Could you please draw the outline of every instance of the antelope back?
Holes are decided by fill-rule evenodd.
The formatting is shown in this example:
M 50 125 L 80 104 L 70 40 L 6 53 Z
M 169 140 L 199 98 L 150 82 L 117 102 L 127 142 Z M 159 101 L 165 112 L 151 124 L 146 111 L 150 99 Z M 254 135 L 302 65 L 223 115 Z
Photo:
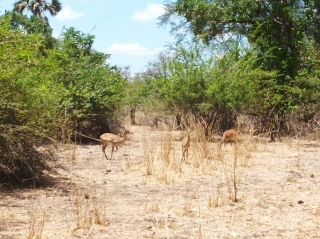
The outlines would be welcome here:
M 223 135 L 222 141 L 225 142 L 227 142 L 231 140 L 235 140 L 237 136 L 238 132 L 236 129 L 231 129 L 226 131 L 225 131 Z

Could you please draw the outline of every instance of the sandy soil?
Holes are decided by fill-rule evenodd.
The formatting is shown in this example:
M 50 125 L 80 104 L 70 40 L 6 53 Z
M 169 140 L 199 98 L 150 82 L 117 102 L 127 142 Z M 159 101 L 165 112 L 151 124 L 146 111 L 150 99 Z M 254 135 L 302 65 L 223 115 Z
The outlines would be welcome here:
M 236 145 L 229 145 L 219 148 L 218 143 L 196 142 L 196 136 L 192 135 L 192 140 L 187 163 L 180 163 L 181 153 L 179 138 L 183 132 L 177 131 L 172 132 L 152 130 L 148 127 L 136 126 L 128 126 L 134 133 L 114 155 L 114 160 L 106 160 L 102 154 L 100 145 L 59 145 L 56 173 L 49 173 L 55 183 L 50 186 L 37 189 L 0 193 L 0 238 L 6 239 L 15 238 L 187 238 L 320 238 L 320 142 L 314 141 L 291 139 L 284 139 L 280 142 L 271 143 L 242 140 Z M 233 174 L 237 186 L 237 202 L 234 201 Z M 235 160 L 237 160 L 236 170 L 234 175 L 233 168 Z M 110 157 L 110 147 L 106 152 Z

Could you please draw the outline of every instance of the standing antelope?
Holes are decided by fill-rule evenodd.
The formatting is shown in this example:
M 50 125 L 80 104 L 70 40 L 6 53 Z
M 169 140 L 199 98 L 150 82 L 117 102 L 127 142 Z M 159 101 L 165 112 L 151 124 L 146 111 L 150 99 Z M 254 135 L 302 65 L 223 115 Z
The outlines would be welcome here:
M 231 144 L 236 141 L 237 136 L 238 132 L 236 129 L 232 129 L 225 131 L 223 135 L 222 139 L 220 143 L 220 147 L 223 142 L 225 146 L 226 144 L 226 143 L 230 142 Z
M 133 134 L 124 128 L 124 131 L 123 136 L 121 136 L 109 133 L 105 133 L 100 136 L 100 139 L 102 143 L 102 151 L 107 159 L 108 159 L 107 154 L 106 156 L 105 150 L 108 145 L 111 145 L 112 147 L 111 154 L 111 158 L 112 160 L 112 156 L 115 146 L 117 151 L 118 150 L 118 146 L 122 144 L 127 138 L 127 134 Z
M 188 159 L 188 150 L 190 146 L 190 135 L 189 135 L 191 131 L 192 130 L 188 130 L 186 135 L 182 138 L 181 144 L 182 148 L 182 157 L 181 161 L 187 161 Z

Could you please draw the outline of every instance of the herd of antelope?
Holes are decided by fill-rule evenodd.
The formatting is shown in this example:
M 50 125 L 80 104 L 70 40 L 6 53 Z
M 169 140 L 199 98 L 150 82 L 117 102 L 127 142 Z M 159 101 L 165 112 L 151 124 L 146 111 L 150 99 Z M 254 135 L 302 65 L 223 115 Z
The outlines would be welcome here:
M 110 145 L 112 146 L 111 151 L 111 160 L 115 147 L 118 151 L 118 147 L 122 145 L 127 138 L 128 133 L 129 134 L 134 134 L 131 132 L 123 127 L 124 131 L 123 136 L 113 134 L 109 133 L 105 133 L 100 136 L 100 141 L 102 144 L 102 151 L 107 160 L 108 158 L 105 151 L 107 146 Z M 182 156 L 181 161 L 187 161 L 188 157 L 188 152 L 190 145 L 190 134 L 191 130 L 189 128 L 186 135 L 182 138 L 181 142 L 182 152 Z M 236 141 L 236 139 L 238 132 L 236 129 L 231 129 L 224 132 L 220 143 L 219 146 L 223 145 L 221 144 L 231 143 L 231 144 Z

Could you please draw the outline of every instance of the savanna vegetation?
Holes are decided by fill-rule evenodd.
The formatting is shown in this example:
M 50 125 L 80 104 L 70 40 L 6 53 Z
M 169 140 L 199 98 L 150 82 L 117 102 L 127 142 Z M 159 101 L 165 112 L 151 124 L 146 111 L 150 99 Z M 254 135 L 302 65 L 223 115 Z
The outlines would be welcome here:
M 166 11 L 160 18 L 160 26 L 170 26 L 177 40 L 148 65 L 145 71 L 125 78 L 121 67 L 108 64 L 109 55 L 93 50 L 94 36 L 71 27 L 63 30 L 59 39 L 53 38 L 51 27 L 44 13 L 47 9 L 53 16 L 62 9 L 60 2 L 55 0 L 51 5 L 44 1 L 18 1 L 12 12 L 4 12 L 0 18 L 0 184 L 8 182 L 12 184 L 40 180 L 42 170 L 48 168 L 47 161 L 54 158 L 48 146 L 57 141 L 77 141 L 76 131 L 95 138 L 103 132 L 110 132 L 112 127 L 116 126 L 124 111 L 130 109 L 134 121 L 136 108 L 141 109 L 147 114 L 160 116 L 184 116 L 191 114 L 202 120 L 208 126 L 206 134 L 213 130 L 220 131 L 236 126 L 240 127 L 242 123 L 238 119 L 240 115 L 245 115 L 254 119 L 256 133 L 276 131 L 285 134 L 304 136 L 317 126 L 317 116 L 320 109 L 319 95 L 320 91 L 320 54 L 319 49 L 320 1 L 267 1 L 245 0 L 231 1 L 187 0 L 165 1 Z M 39 151 L 34 146 L 45 146 L 45 150 Z M 31 15 L 23 15 L 25 10 L 31 10 Z
M 47 160 L 53 157 L 48 148 L 41 153 L 32 146 L 47 145 L 57 141 L 75 140 L 75 131 L 85 132 L 89 129 L 88 135 L 93 135 L 97 132 L 110 132 L 110 125 L 118 114 L 124 103 L 125 89 L 126 82 L 121 75 L 119 69 L 106 63 L 109 55 L 95 51 L 92 47 L 95 37 L 89 34 L 85 34 L 75 28 L 63 29 L 61 37 L 57 39 L 52 37 L 52 30 L 46 21 L 34 14 L 30 16 L 23 15 L 18 12 L 7 12 L 0 17 L 0 76 L 0 125 L 1 129 L 0 140 L 0 182 L 22 183 L 29 180 L 34 181 L 39 181 L 43 169 L 47 168 Z
M 184 114 L 191 113 L 203 118 L 209 123 L 215 123 L 218 128 L 225 129 L 233 127 L 239 114 L 245 114 L 256 118 L 260 123 L 259 131 L 270 130 L 277 130 L 283 133 L 296 134 L 295 123 L 310 123 L 319 110 L 319 34 L 318 29 L 320 21 L 319 1 L 265 1 L 247 0 L 235 1 L 179 0 L 177 1 L 166 1 L 166 12 L 160 19 L 161 25 L 169 25 L 176 36 L 178 41 L 172 48 L 170 52 L 161 54 L 158 60 L 151 64 L 147 76 L 137 81 L 144 80 L 150 94 L 165 103 L 167 108 Z

